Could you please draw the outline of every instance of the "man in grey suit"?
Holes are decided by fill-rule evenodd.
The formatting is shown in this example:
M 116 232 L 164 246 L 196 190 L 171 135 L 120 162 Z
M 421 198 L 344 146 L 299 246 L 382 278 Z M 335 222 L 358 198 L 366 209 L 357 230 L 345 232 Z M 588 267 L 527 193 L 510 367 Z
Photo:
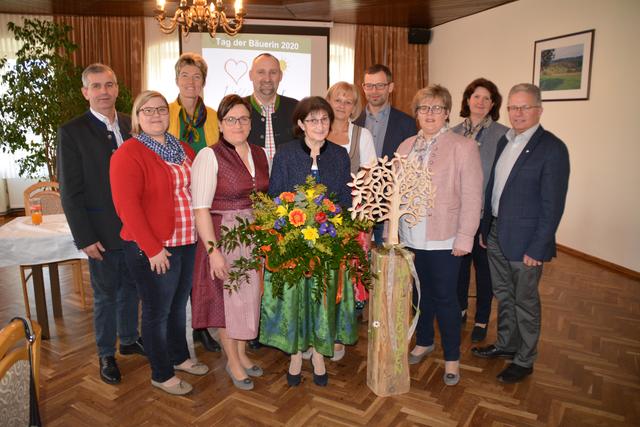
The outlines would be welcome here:
M 389 98 L 394 89 L 393 77 L 391 71 L 387 66 L 380 64 L 374 64 L 366 69 L 362 85 L 367 102 L 363 111 L 354 123 L 359 126 L 367 128 L 373 135 L 375 151 L 378 158 L 387 156 L 392 159 L 399 145 L 406 139 L 417 134 L 416 119 L 392 107 L 389 102 Z M 383 226 L 379 222 L 374 228 L 373 234 L 376 244 L 381 245 L 383 241 Z
M 63 208 L 77 247 L 87 254 L 94 297 L 94 325 L 99 359 L 101 380 L 109 384 L 120 383 L 121 375 L 115 359 L 116 338 L 120 337 L 120 354 L 145 354 L 138 331 L 138 298 L 135 283 L 124 262 L 121 239 L 119 235 L 122 225 L 113 205 L 109 177 L 110 156 L 130 135 L 131 121 L 129 116 L 116 112 L 115 103 L 119 92 L 115 73 L 104 64 L 91 64 L 82 73 L 82 93 L 89 102 L 90 110 L 61 126 L 58 131 L 58 174 Z
M 507 108 L 512 128 L 498 142 L 496 157 L 486 191 L 484 215 L 481 225 L 482 242 L 487 242 L 488 256 L 494 294 L 498 302 L 498 334 L 496 343 L 487 347 L 473 348 L 471 353 L 480 358 L 512 358 L 513 362 L 497 375 L 498 380 L 505 383 L 518 383 L 533 372 L 541 326 L 541 309 L 538 288 L 544 263 L 556 255 L 555 234 L 564 210 L 570 170 L 568 150 L 564 143 L 554 135 L 542 128 L 539 123 L 542 114 L 541 95 L 538 87 L 527 83 L 515 85 L 510 91 Z

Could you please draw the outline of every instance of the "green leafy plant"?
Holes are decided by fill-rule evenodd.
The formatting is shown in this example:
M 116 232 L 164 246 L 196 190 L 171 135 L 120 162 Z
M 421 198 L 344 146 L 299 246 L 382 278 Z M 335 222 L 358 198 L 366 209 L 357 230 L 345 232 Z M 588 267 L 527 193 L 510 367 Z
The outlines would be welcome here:
M 70 55 L 78 48 L 69 38 L 70 26 L 47 21 L 26 19 L 21 27 L 10 21 L 8 28 L 22 45 L 17 53 L 15 67 L 8 66 L 8 57 L 0 58 L 0 83 L 7 89 L 0 99 L 0 148 L 5 152 L 14 153 L 25 152 L 26 156 L 18 162 L 21 176 L 36 176 L 40 168 L 45 164 L 49 180 L 56 180 L 56 158 L 57 130 L 59 126 L 85 110 L 87 105 L 81 92 L 81 76 L 82 68 L 74 65 Z M 118 109 L 129 111 L 132 105 L 130 92 L 121 86 Z M 34 135 L 41 138 L 35 140 Z

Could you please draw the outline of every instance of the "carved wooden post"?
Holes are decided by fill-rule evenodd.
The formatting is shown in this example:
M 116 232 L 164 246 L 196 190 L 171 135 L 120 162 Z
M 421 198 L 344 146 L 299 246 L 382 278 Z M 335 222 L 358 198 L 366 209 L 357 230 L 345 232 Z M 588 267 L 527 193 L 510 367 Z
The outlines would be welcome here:
M 372 272 L 375 274 L 370 295 L 367 372 L 367 384 L 379 397 L 407 393 L 410 388 L 410 381 L 408 361 L 408 344 L 413 331 L 409 325 L 411 316 L 412 286 L 413 254 L 398 245 L 399 220 L 404 216 L 410 227 L 417 224 L 421 217 L 425 216 L 427 207 L 432 206 L 436 190 L 431 182 L 431 173 L 416 162 L 411 162 L 397 155 L 390 162 L 386 156 L 379 160 L 378 164 L 368 171 L 361 171 L 353 176 L 352 189 L 353 200 L 352 217 L 377 221 L 387 221 L 387 242 L 383 248 L 372 249 Z

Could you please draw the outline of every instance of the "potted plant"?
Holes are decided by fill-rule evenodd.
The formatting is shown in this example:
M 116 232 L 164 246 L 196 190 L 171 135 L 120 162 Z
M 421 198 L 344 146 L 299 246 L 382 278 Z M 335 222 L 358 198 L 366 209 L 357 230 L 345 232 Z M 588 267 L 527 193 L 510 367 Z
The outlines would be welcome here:
M 38 176 L 38 172 L 45 164 L 48 176 L 43 178 L 56 181 L 56 158 L 57 130 L 60 125 L 86 110 L 86 103 L 81 92 L 81 78 L 82 68 L 73 63 L 71 55 L 78 48 L 69 38 L 70 26 L 36 19 L 25 19 L 22 27 L 10 21 L 8 28 L 22 47 L 17 51 L 15 66 L 8 66 L 8 57 L 0 58 L 0 83 L 7 89 L 0 97 L 0 147 L 4 152 L 15 153 L 26 153 L 25 157 L 18 161 L 21 177 Z M 121 86 L 117 108 L 121 111 L 131 111 L 131 94 L 125 87 Z

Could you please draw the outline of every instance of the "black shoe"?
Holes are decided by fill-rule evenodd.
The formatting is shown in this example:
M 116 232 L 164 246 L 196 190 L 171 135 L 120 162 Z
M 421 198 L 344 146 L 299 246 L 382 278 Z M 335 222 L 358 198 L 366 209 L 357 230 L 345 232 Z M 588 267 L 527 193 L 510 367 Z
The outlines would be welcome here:
M 288 372 L 287 373 L 287 382 L 290 387 L 298 386 L 301 382 L 301 377 L 302 377 L 301 373 L 294 375 Z
M 501 350 L 495 347 L 495 345 L 491 345 L 486 347 L 475 347 L 471 349 L 472 354 L 477 357 L 489 359 L 496 358 L 502 358 L 511 359 L 515 356 L 515 352 L 512 352 Z
M 212 352 L 220 352 L 221 348 L 219 344 L 215 341 L 206 328 L 201 329 L 193 329 L 193 338 L 194 344 L 199 341 L 207 351 Z
M 472 343 L 477 343 L 482 341 L 486 338 L 487 332 L 487 326 L 483 327 L 476 325 L 475 324 L 471 334 L 471 339 Z
M 249 340 L 248 343 L 248 347 L 251 349 L 256 350 L 261 348 L 262 346 L 262 345 L 257 338 L 253 340 Z
M 121 355 L 126 355 L 137 354 L 141 355 L 146 356 L 146 354 L 144 350 L 142 338 L 141 337 L 132 344 L 126 345 L 120 345 L 119 351 Z
M 118 367 L 114 356 L 105 356 L 99 358 L 100 370 L 100 377 L 105 383 L 113 385 L 121 382 L 121 375 L 120 371 Z
M 313 382 L 317 385 L 322 387 L 327 386 L 329 377 L 328 373 L 325 367 L 325 374 L 321 375 L 316 374 L 315 372 L 315 368 L 313 364 L 313 358 L 310 359 L 313 371 Z
M 501 372 L 497 376 L 498 381 L 504 383 L 511 384 L 520 382 L 533 372 L 533 367 L 525 367 L 518 365 L 514 363 L 511 363 Z

